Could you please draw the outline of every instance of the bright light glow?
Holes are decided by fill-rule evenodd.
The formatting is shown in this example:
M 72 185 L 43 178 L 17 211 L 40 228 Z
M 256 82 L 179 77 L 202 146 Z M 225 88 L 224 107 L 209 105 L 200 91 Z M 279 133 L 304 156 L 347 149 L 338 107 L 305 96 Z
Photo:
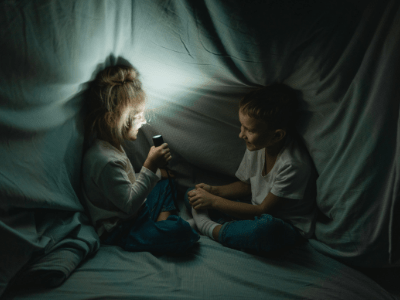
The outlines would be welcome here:
M 142 77 L 144 88 L 148 97 L 146 108 L 147 110 L 159 109 L 168 105 L 171 103 L 175 103 L 184 98 L 186 94 L 190 92 L 190 87 L 197 87 L 203 85 L 207 82 L 206 76 L 196 68 L 194 68 L 189 72 L 185 70 L 163 64 L 158 64 L 155 66 L 154 64 L 147 67 L 143 73 L 143 77 Z

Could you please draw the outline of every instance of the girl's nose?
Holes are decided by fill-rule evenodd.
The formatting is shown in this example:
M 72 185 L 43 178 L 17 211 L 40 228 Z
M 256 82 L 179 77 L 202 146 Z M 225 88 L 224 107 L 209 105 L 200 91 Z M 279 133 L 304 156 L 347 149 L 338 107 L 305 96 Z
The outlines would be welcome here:
M 142 114 L 140 117 L 139 121 L 140 125 L 148 124 L 147 123 L 145 116 Z

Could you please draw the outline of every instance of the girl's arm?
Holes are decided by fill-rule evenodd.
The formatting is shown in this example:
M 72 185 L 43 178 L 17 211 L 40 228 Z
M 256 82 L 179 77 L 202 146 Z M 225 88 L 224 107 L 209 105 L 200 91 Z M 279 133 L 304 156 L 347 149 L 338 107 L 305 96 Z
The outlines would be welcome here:
M 121 163 L 110 161 L 103 169 L 99 179 L 99 187 L 103 194 L 105 199 L 113 204 L 124 213 L 129 215 L 133 215 L 137 213 L 146 198 L 159 180 L 159 177 L 153 172 L 143 167 L 136 180 L 133 184 L 132 184 L 128 177 L 124 167 Z

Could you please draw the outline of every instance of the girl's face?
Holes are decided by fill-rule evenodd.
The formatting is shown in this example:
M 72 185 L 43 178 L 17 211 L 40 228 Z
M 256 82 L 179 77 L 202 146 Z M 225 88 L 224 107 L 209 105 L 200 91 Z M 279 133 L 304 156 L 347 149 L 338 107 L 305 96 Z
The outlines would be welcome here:
M 267 124 L 261 120 L 255 119 L 245 114 L 244 115 L 241 109 L 239 111 L 239 118 L 241 125 L 241 129 L 239 137 L 245 140 L 248 151 L 254 151 L 262 149 L 271 145 L 274 143 L 274 139 L 275 131 L 269 129 Z
M 131 141 L 135 141 L 137 139 L 137 135 L 139 130 L 142 126 L 143 125 L 147 123 L 145 118 L 144 115 L 144 106 L 143 109 L 142 109 L 135 114 L 132 118 L 133 121 L 132 124 L 129 124 L 129 129 L 126 134 L 126 139 Z

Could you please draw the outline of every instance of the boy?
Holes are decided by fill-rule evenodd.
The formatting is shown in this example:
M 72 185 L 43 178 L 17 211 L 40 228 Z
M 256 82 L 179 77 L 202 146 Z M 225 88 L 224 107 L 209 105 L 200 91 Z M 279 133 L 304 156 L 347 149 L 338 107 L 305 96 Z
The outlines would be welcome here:
M 189 189 L 185 195 L 186 205 L 190 204 L 194 222 L 200 232 L 231 248 L 264 252 L 275 251 L 293 245 L 302 237 L 309 238 L 313 235 L 314 227 L 315 203 L 315 185 L 316 175 L 311 158 L 304 146 L 297 141 L 294 131 L 294 122 L 297 109 L 297 98 L 294 91 L 285 85 L 281 84 L 273 84 L 247 94 L 239 103 L 239 118 L 241 125 L 241 131 L 239 135 L 246 143 L 247 148 L 241 163 L 235 175 L 241 180 L 225 186 L 212 186 L 202 183 L 198 184 L 194 189 Z M 251 203 L 227 200 L 241 198 L 252 195 Z M 214 216 L 210 219 L 208 210 L 213 210 Z

